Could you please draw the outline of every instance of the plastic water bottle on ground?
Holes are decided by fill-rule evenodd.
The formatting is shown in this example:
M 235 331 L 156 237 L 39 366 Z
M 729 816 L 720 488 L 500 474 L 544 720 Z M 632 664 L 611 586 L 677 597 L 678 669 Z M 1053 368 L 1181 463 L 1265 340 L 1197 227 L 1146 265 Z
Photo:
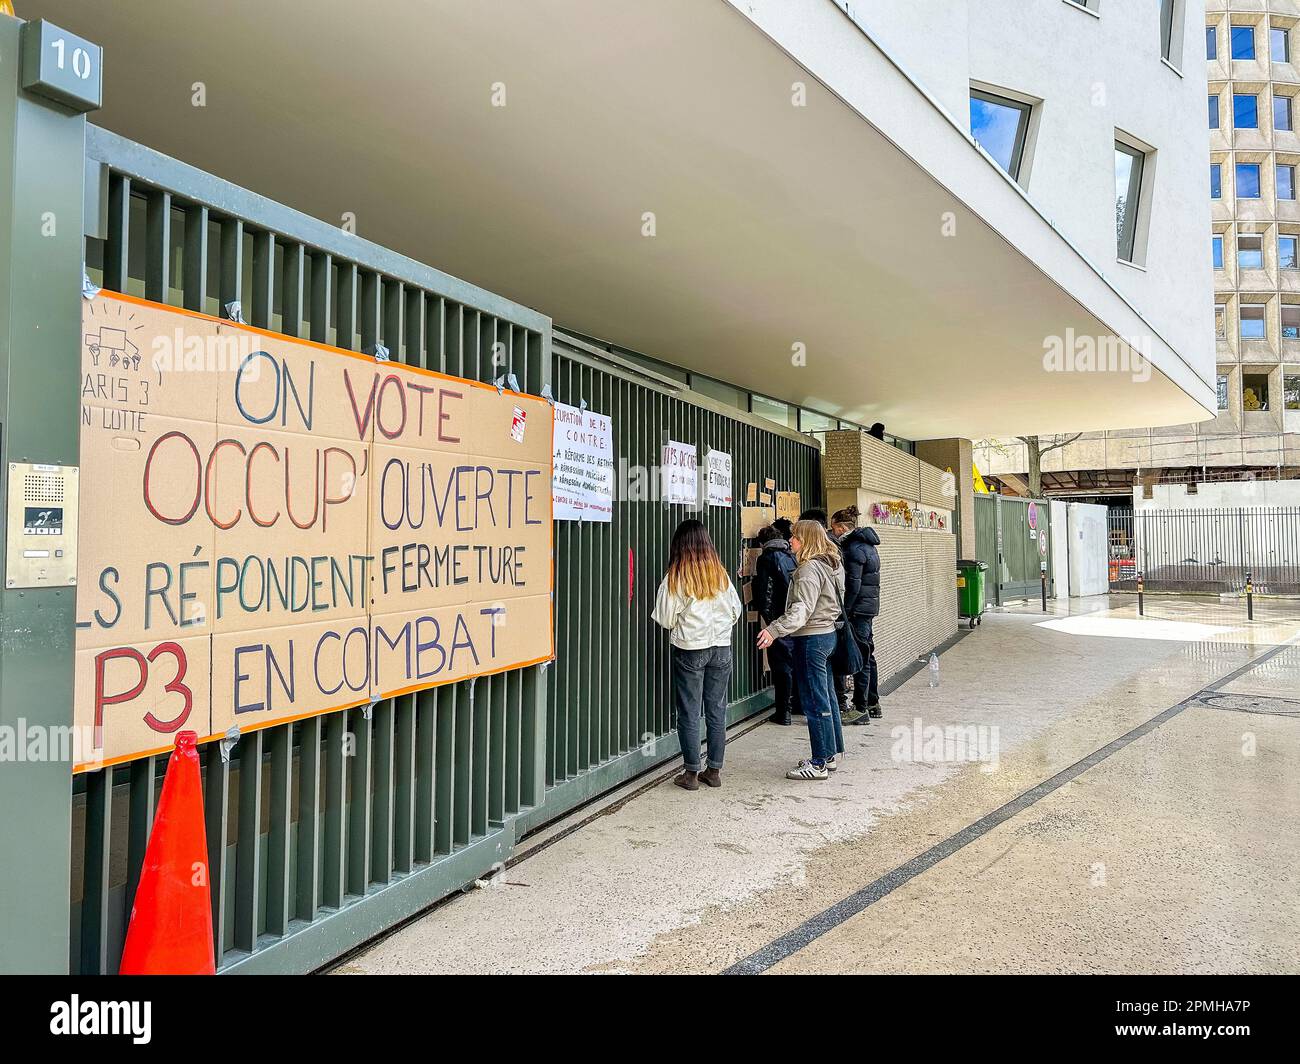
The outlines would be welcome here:
M 932 652 L 929 658 L 928 667 L 928 686 L 931 688 L 937 688 L 940 684 L 940 669 L 939 660 L 937 654 Z

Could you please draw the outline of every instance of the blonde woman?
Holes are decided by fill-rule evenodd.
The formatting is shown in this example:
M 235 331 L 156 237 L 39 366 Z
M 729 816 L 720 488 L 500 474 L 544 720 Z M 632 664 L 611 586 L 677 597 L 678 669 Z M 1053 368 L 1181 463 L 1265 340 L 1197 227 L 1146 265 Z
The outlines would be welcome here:
M 841 619 L 844 588 L 844 573 L 838 548 L 830 539 L 824 526 L 817 520 L 801 520 L 795 524 L 790 541 L 798 564 L 789 589 L 785 612 L 759 632 L 757 646 L 767 648 L 778 638 L 792 637 L 796 685 L 809 729 L 811 755 L 786 773 L 788 779 L 823 780 L 838 767 L 838 754 L 844 752 L 842 725 L 830 661 L 836 645 L 836 624 Z
M 726 738 L 726 702 L 732 664 L 731 632 L 744 609 L 703 523 L 690 518 L 679 525 L 671 542 L 668 570 L 658 590 L 652 619 L 671 632 L 673 693 L 679 738 L 684 760 L 684 772 L 673 781 L 688 791 L 698 790 L 700 783 L 720 788 Z M 707 739 L 707 769 L 701 770 L 700 716 L 704 716 Z

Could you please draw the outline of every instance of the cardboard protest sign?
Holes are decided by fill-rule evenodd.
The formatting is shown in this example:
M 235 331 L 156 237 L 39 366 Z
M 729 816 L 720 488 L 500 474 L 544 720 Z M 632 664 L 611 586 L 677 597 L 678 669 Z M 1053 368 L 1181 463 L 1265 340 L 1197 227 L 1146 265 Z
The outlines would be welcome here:
M 75 706 L 79 771 L 166 751 L 182 727 L 207 739 L 366 703 L 416 689 L 533 664 L 553 656 L 551 604 L 551 411 L 544 400 L 103 291 L 84 303 L 80 515 Z
M 775 512 L 773 508 L 761 506 L 745 506 L 740 509 L 741 517 L 741 534 L 744 539 L 753 539 L 762 528 L 772 523 L 775 519 Z
M 778 518 L 786 518 L 793 522 L 797 520 L 802 512 L 800 493 L 796 491 L 777 491 L 776 496 L 776 512 Z

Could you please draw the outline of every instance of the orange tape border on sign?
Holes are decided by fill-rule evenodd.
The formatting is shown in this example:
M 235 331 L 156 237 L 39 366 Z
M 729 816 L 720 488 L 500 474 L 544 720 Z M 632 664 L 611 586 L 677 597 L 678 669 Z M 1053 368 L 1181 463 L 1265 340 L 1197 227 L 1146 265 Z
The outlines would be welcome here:
M 370 363 L 375 361 L 373 356 L 347 350 L 304 338 L 293 337 L 258 327 L 102 288 L 95 296 L 153 309 L 159 309 L 285 342 Z M 550 650 L 548 655 L 454 679 L 414 685 L 381 694 L 376 701 L 414 692 L 532 667 L 555 659 L 554 588 L 555 584 L 553 494 L 549 504 L 552 511 L 549 532 L 551 578 L 548 593 L 551 601 Z M 175 739 L 163 746 L 118 757 L 72 764 L 72 774 L 96 770 L 170 752 Z M 241 734 L 352 709 L 372 703 L 368 697 L 322 710 L 317 710 L 241 728 Z M 430 377 L 495 391 L 494 385 L 403 363 L 396 363 L 406 370 Z M 224 739 L 224 732 L 198 737 L 198 745 Z M 501 393 L 537 401 L 538 396 L 503 388 Z M 553 407 L 547 404 L 552 416 L 553 434 Z

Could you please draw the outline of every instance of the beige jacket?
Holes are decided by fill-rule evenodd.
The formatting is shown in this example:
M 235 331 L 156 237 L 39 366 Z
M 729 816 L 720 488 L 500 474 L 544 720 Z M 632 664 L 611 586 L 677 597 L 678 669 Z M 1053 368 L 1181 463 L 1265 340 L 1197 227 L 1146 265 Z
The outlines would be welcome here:
M 742 614 L 743 608 L 734 587 L 728 579 L 726 590 L 709 599 L 700 600 L 669 591 L 666 576 L 659 586 L 652 618 L 661 626 L 669 630 L 671 646 L 686 650 L 697 650 L 730 645 L 732 629 Z
M 794 573 L 788 593 L 785 612 L 767 626 L 766 631 L 775 639 L 790 636 L 800 637 L 835 633 L 835 624 L 840 618 L 845 582 L 844 568 L 838 561 L 833 565 L 820 557 L 798 565 Z

